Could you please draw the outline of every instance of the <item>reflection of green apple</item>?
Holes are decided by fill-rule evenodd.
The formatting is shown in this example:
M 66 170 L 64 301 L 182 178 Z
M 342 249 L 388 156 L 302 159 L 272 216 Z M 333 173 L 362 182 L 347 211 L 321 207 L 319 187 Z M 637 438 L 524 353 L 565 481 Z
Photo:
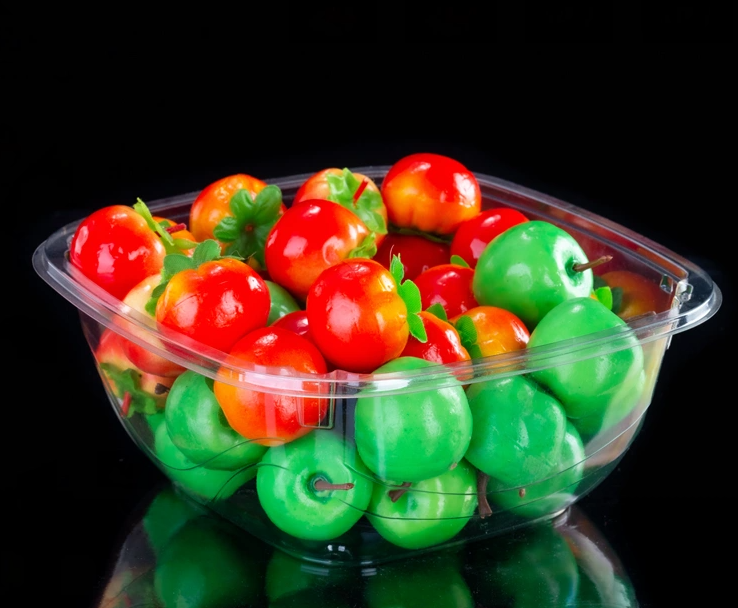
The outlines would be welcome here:
M 266 595 L 270 602 L 274 602 L 281 598 L 306 590 L 315 590 L 329 588 L 339 591 L 341 586 L 352 581 L 352 571 L 345 568 L 334 568 L 300 560 L 276 549 L 270 559 L 266 570 L 265 587 Z
M 525 485 L 546 476 L 559 462 L 566 425 L 566 415 L 564 409 L 556 399 L 540 390 L 536 384 L 521 375 L 471 384 L 466 393 L 473 416 L 473 432 L 471 442 L 465 456 L 478 469 L 510 487 Z
M 489 479 L 486 498 L 504 509 L 513 509 L 516 514 L 528 518 L 535 518 L 556 513 L 574 502 L 574 493 L 583 476 L 585 451 L 583 444 L 578 432 L 571 422 L 568 422 L 561 453 L 561 457 L 558 467 L 544 478 L 519 489 L 508 489 L 507 485 L 493 478 Z
M 154 579 L 157 595 L 165 608 L 230 608 L 258 605 L 263 595 L 264 555 L 267 547 L 211 516 L 200 516 L 184 525 L 169 541 L 158 557 Z
M 380 483 L 376 483 L 367 512 L 367 518 L 382 537 L 395 545 L 408 549 L 419 549 L 439 544 L 450 540 L 461 531 L 473 514 L 477 504 L 476 485 L 476 470 L 465 460 L 461 460 L 456 467 L 436 477 L 415 483 L 406 491 L 393 501 L 393 497 L 388 487 Z
M 182 374 L 174 381 L 166 401 L 165 414 L 167 429 L 171 440 L 191 461 L 213 469 L 236 470 L 258 462 L 266 451 L 266 447 L 249 441 L 231 428 L 213 392 L 213 380 L 189 370 Z
M 600 302 L 589 297 L 566 300 L 549 312 L 532 332 L 528 345 L 529 349 L 579 337 L 604 330 L 620 328 L 623 332 L 604 343 L 587 347 L 572 353 L 583 360 L 558 365 L 532 373 L 532 377 L 550 390 L 562 402 L 569 418 L 574 419 L 603 414 L 618 397 L 632 385 L 642 381 L 644 365 L 643 351 L 637 339 L 626 323 Z
M 580 271 L 574 267 L 578 264 L 586 264 L 590 261 L 575 239 L 562 229 L 547 221 L 531 221 L 512 226 L 488 243 L 478 259 L 472 283 L 474 295 L 479 304 L 503 308 L 515 314 L 532 330 L 547 313 L 558 304 L 572 298 L 589 297 L 593 289 L 594 281 L 592 269 Z
M 561 608 L 580 605 L 575 603 L 579 586 L 580 576 L 577 561 L 566 541 L 549 520 L 524 530 L 498 537 L 493 544 L 481 544 L 475 548 L 468 567 L 481 604 L 512 606 L 516 608 Z
M 169 436 L 165 422 L 156 425 L 154 444 L 155 454 L 167 476 L 186 491 L 205 501 L 228 498 L 239 488 L 256 475 L 256 466 L 251 466 L 237 472 L 224 470 L 208 469 L 191 461 L 174 445 Z
M 475 603 L 470 590 L 454 560 L 434 558 L 420 557 L 404 560 L 377 567 L 375 574 L 367 579 L 365 596 L 367 608 L 434 608 L 474 608 Z
M 463 458 L 472 436 L 472 415 L 461 383 L 432 390 L 417 391 L 405 394 L 368 396 L 359 398 L 355 410 L 355 433 L 357 448 L 366 465 L 381 479 L 402 482 L 414 482 L 435 477 L 450 469 Z M 431 362 L 416 357 L 404 356 L 393 360 L 374 370 L 377 374 L 417 370 L 434 366 Z
M 188 521 L 205 513 L 205 508 L 191 500 L 187 500 L 178 495 L 173 486 L 168 485 L 157 494 L 149 504 L 145 514 L 142 518 L 142 524 L 146 532 L 151 546 L 157 555 L 173 534 Z
M 373 485 L 371 474 L 359 457 L 353 445 L 328 430 L 315 430 L 297 440 L 270 448 L 262 460 L 257 476 L 257 492 L 260 503 L 270 520 L 283 531 L 295 537 L 308 540 L 331 540 L 347 532 L 361 517 L 369 502 Z

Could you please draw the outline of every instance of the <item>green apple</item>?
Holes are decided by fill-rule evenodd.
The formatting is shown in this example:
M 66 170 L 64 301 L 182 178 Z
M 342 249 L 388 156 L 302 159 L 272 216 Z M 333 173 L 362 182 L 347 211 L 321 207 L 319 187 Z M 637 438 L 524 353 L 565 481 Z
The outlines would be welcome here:
M 270 448 L 262 460 L 256 478 L 257 493 L 260 504 L 269 518 L 278 528 L 296 538 L 319 541 L 335 539 L 348 531 L 362 516 L 371 498 L 373 486 L 372 475 L 361 460 L 352 443 L 327 430 L 315 430 L 296 440 Z
M 380 535 L 390 543 L 406 549 L 420 549 L 440 544 L 450 540 L 460 532 L 472 516 L 477 506 L 476 471 L 472 465 L 465 460 L 461 460 L 457 466 L 436 477 L 415 483 L 397 498 L 386 484 L 376 483 L 367 511 L 367 518 Z
M 153 423 L 156 428 L 154 436 L 154 449 L 156 460 L 163 471 L 173 482 L 198 499 L 206 502 L 225 499 L 229 497 L 248 481 L 256 475 L 256 466 L 251 466 L 239 471 L 233 471 L 209 469 L 195 463 L 187 458 L 174 444 L 169 436 L 165 422 Z
M 608 409 L 621 398 L 632 403 L 638 402 L 637 387 L 645 386 L 643 350 L 635 335 L 625 322 L 596 299 L 588 297 L 570 299 L 558 305 L 545 316 L 531 334 L 528 349 L 582 337 L 607 330 L 614 331 L 611 338 L 598 344 L 588 346 L 584 340 L 580 348 L 568 347 L 566 356 L 577 357 L 575 362 L 558 364 L 532 373 L 533 379 L 546 387 L 561 401 L 570 419 L 577 419 L 592 416 L 604 416 Z
M 575 297 L 589 297 L 594 288 L 594 279 L 589 260 L 581 247 L 570 234 L 550 222 L 535 220 L 512 226 L 490 241 L 482 252 L 477 262 L 472 282 L 473 293 L 479 304 L 499 307 L 508 310 L 518 316 L 531 331 L 552 308 L 562 302 Z
M 263 579 L 266 561 L 267 547 L 253 538 L 211 516 L 201 516 L 188 522 L 174 535 L 163 549 L 157 560 L 154 581 L 156 593 L 164 608 L 224 608 L 259 605 L 263 596 Z
M 268 448 L 246 439 L 231 428 L 213 392 L 213 380 L 188 369 L 174 381 L 166 400 L 165 415 L 167 430 L 172 441 L 192 462 L 214 469 L 235 470 L 254 464 L 259 461 Z
M 465 456 L 468 461 L 484 473 L 511 487 L 521 486 L 545 477 L 559 462 L 567 423 L 565 411 L 559 401 L 542 390 L 533 382 L 522 375 L 474 383 L 466 390 L 473 419 L 473 430 L 471 442 Z
M 505 510 L 514 509 L 514 513 L 525 518 L 536 518 L 554 514 L 569 506 L 574 502 L 576 489 L 583 477 L 585 453 L 583 442 L 578 432 L 571 422 L 568 422 L 562 448 L 560 461 L 556 469 L 540 480 L 520 488 L 511 489 L 504 483 L 493 478 L 489 479 L 487 487 L 487 499 Z
M 355 410 L 355 438 L 358 451 L 365 464 L 379 479 L 403 482 L 415 482 L 436 477 L 449 470 L 461 461 L 468 447 L 472 434 L 472 416 L 464 388 L 460 382 L 434 389 L 391 395 L 359 396 Z M 375 374 L 419 370 L 437 365 L 418 357 L 402 356 L 375 369 Z
M 265 280 L 270 296 L 271 304 L 268 318 L 267 325 L 271 325 L 278 319 L 291 312 L 301 310 L 300 306 L 293 296 L 282 286 L 270 280 Z

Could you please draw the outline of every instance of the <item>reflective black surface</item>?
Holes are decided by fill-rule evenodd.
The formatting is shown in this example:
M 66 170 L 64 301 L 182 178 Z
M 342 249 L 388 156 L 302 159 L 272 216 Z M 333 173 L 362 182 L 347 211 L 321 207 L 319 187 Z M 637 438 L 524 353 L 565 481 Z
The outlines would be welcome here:
M 437 120 L 422 119 L 406 106 L 391 127 L 379 114 L 348 111 L 343 99 L 300 106 L 293 90 L 286 93 L 293 107 L 287 115 L 257 101 L 217 113 L 192 114 L 190 122 L 171 119 L 165 107 L 151 103 L 140 117 L 154 119 L 150 126 L 114 111 L 98 98 L 86 97 L 85 104 L 101 103 L 103 116 L 20 113 L 14 117 L 5 169 L 11 180 L 3 202 L 12 220 L 6 299 L 6 390 L 3 402 L 3 453 L 5 524 L 2 546 L 2 593 L 22 605 L 98 606 L 106 591 L 116 587 L 114 562 L 163 478 L 123 431 L 107 402 L 73 308 L 37 277 L 29 264 L 34 248 L 55 229 L 106 204 L 149 200 L 199 189 L 221 176 L 240 171 L 267 178 L 334 167 L 388 164 L 411 152 L 429 150 L 455 157 L 473 169 L 534 188 L 604 215 L 678 252 L 706 270 L 723 291 L 724 304 L 713 319 L 672 339 L 642 432 L 617 469 L 578 505 L 586 528 L 606 540 L 603 552 L 622 574 L 623 599 L 640 606 L 709 605 L 733 590 L 724 555 L 732 554 L 730 498 L 735 441 L 732 420 L 735 332 L 733 161 L 723 154 L 734 119 L 720 70 L 714 67 L 714 55 L 670 55 L 665 50 L 632 80 L 604 82 L 597 91 L 556 89 L 550 103 L 540 90 L 530 111 L 506 100 L 447 104 L 429 102 Z M 271 605 L 322 606 L 384 606 L 416 585 L 432 597 L 420 605 L 431 608 L 455 605 L 434 603 L 432 598 L 454 592 L 458 605 L 482 606 L 567 605 L 566 569 L 552 573 L 549 601 L 524 594 L 543 587 L 542 578 L 515 591 L 517 577 L 544 575 L 528 566 L 552 554 L 525 550 L 518 556 L 497 555 L 495 547 L 479 545 L 432 566 L 411 564 L 398 587 L 393 573 L 371 593 L 367 577 L 305 583 L 283 574 L 297 585 L 292 600 L 284 596 Z M 261 556 L 239 574 L 254 591 L 254 605 L 266 605 L 268 559 L 274 556 L 263 548 L 249 550 Z M 137 102 L 135 89 L 119 92 Z M 527 564 L 522 574 L 512 563 Z

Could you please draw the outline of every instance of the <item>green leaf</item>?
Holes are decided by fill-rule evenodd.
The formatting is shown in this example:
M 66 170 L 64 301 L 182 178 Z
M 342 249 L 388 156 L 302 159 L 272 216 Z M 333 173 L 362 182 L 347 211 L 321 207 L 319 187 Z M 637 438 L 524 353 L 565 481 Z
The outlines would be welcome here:
M 450 263 L 453 264 L 461 266 L 466 268 L 470 268 L 470 266 L 462 257 L 455 254 L 450 257 Z
M 419 289 L 412 281 L 406 279 L 398 288 L 398 292 L 406 304 L 409 314 L 416 314 L 422 310 L 422 301 Z
M 237 238 L 241 232 L 241 228 L 235 217 L 230 216 L 226 216 L 216 225 L 213 231 L 215 238 L 224 243 L 231 242 L 237 239 Z
M 121 399 L 125 398 L 127 392 L 131 399 L 126 416 L 129 418 L 137 412 L 148 415 L 156 413 L 159 410 L 156 399 L 149 393 L 140 388 L 141 382 L 141 373 L 131 368 L 124 370 L 107 363 L 101 363 L 100 367 L 114 384 L 116 396 Z
M 455 324 L 455 327 L 460 337 L 462 345 L 466 348 L 470 355 L 473 348 L 477 344 L 478 334 L 475 325 L 470 317 L 463 315 L 458 318 Z
M 268 185 L 258 193 L 255 201 L 256 205 L 254 217 L 254 225 L 259 226 L 265 224 L 273 225 L 279 217 L 281 207 L 283 202 L 281 189 L 274 185 Z
M 245 189 L 238 189 L 232 196 L 229 202 L 229 208 L 240 228 L 252 221 L 255 211 L 255 204 L 249 192 Z
M 194 254 L 192 258 L 184 254 L 170 254 L 165 257 L 163 263 L 163 272 L 167 278 L 170 278 L 181 271 L 196 268 L 197 266 L 194 260 Z M 197 253 L 197 248 L 194 252 Z
M 362 183 L 348 168 L 344 168 L 340 175 L 329 173 L 325 177 L 329 190 L 328 199 L 339 204 L 352 212 L 362 220 L 369 230 L 378 234 L 387 234 L 387 226 L 383 216 L 378 211 L 384 208 L 384 203 L 380 192 L 365 188 L 356 201 L 354 198 Z
M 612 310 L 613 302 L 613 297 L 611 288 L 608 286 L 604 286 L 598 288 L 594 290 L 595 295 L 599 302 L 600 302 L 610 310 Z
M 409 314 L 407 320 L 409 328 L 410 334 L 420 342 L 423 343 L 427 342 L 427 335 L 422 318 L 414 314 Z
M 180 251 L 177 247 L 172 236 L 167 232 L 163 222 L 156 222 L 146 204 L 139 198 L 137 198 L 137 202 L 133 205 L 133 209 L 140 215 L 143 217 L 149 227 L 158 234 L 161 239 L 167 254 L 176 253 Z
M 619 314 L 622 308 L 622 303 L 623 291 L 622 287 L 615 287 L 611 289 L 612 295 L 612 304 L 611 309 L 614 313 Z
M 395 281 L 398 286 L 401 284 L 404 276 L 404 266 L 401 261 L 399 254 L 394 254 L 390 262 L 390 266 L 389 270 Z
M 601 276 L 595 275 L 594 276 L 594 289 L 595 291 L 600 288 L 602 287 L 606 287 L 608 286 L 606 282 Z
M 447 313 L 444 307 L 439 303 L 434 303 L 429 306 L 425 311 L 434 315 L 440 319 L 448 322 L 448 318 Z
M 191 261 L 193 264 L 192 268 L 197 268 L 203 263 L 215 260 L 219 258 L 221 254 L 220 244 L 216 240 L 208 239 L 198 244 L 192 256 Z
M 376 237 L 375 233 L 371 233 L 361 242 L 362 243 L 348 253 L 347 258 L 373 258 L 377 254 Z
M 197 242 L 186 239 L 178 238 L 173 240 L 177 248 L 183 250 L 187 250 L 195 248 L 198 244 Z

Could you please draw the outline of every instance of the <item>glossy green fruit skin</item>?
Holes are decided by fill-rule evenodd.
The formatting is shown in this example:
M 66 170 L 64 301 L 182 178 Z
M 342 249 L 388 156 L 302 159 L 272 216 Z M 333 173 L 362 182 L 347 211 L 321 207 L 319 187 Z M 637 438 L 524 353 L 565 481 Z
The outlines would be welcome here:
M 609 407 L 621 397 L 632 398 L 633 385 L 643 381 L 644 367 L 644 357 L 642 348 L 632 331 L 628 330 L 627 324 L 600 302 L 590 297 L 572 299 L 562 303 L 548 313 L 531 334 L 528 345 L 529 349 L 613 328 L 620 328 L 624 330 L 620 335 L 600 344 L 576 351 L 577 358 L 587 357 L 577 362 L 558 365 L 531 374 L 534 380 L 548 388 L 562 403 L 570 420 L 604 414 Z
M 436 477 L 415 483 L 393 503 L 389 495 L 390 488 L 380 483 L 376 484 L 368 508 L 367 517 L 379 534 L 387 541 L 402 548 L 414 550 L 430 547 L 450 540 L 462 530 L 475 511 L 477 505 L 476 482 L 476 470 L 465 460 L 461 460 L 456 467 Z
M 364 463 L 382 480 L 391 480 L 401 482 L 415 482 L 436 477 L 461 461 L 468 447 L 472 434 L 472 415 L 461 383 L 433 390 L 427 390 L 399 395 L 389 395 L 359 398 L 355 410 L 355 433 L 357 449 Z M 433 363 L 416 357 L 404 356 L 393 360 L 379 367 L 374 373 L 395 372 L 433 367 Z
M 580 573 L 576 558 L 566 541 L 549 520 L 510 536 L 502 551 L 495 551 L 483 546 L 475 552 L 473 560 L 474 584 L 483 605 L 501 605 L 519 608 L 563 608 L 579 606 L 576 601 L 580 586 Z
M 249 441 L 232 429 L 228 423 L 213 392 L 213 380 L 188 369 L 175 380 L 168 395 L 164 412 L 166 421 L 167 430 L 172 441 L 191 461 L 212 469 L 235 470 L 254 464 L 259 461 L 266 451 L 266 447 Z
M 291 312 L 301 310 L 300 306 L 293 296 L 282 286 L 270 280 L 265 280 L 270 295 L 271 303 L 267 324 L 271 325 L 278 319 Z
M 154 440 L 154 453 L 164 466 L 164 472 L 170 479 L 199 500 L 206 502 L 228 498 L 239 488 L 256 475 L 256 466 L 250 466 L 240 471 L 219 470 L 206 468 L 191 461 L 174 445 L 169 436 L 165 422 L 156 425 Z
M 278 528 L 296 538 L 308 540 L 321 541 L 335 539 L 348 531 L 362 516 L 369 503 L 373 487 L 372 476 L 357 454 L 354 446 L 334 433 L 326 430 L 316 430 L 296 440 L 270 449 L 262 460 L 257 475 L 257 492 L 260 503 L 269 518 Z M 318 491 L 312 485 L 318 478 L 333 484 L 354 483 L 353 489 L 344 490 Z
M 573 265 L 589 262 L 586 254 L 574 238 L 564 230 L 548 222 L 536 220 L 522 223 L 509 228 L 489 242 L 479 257 L 472 282 L 472 290 L 479 304 L 499 307 L 508 310 L 518 316 L 531 331 L 554 306 L 571 298 L 591 296 L 594 278 L 591 269 L 580 272 L 573 271 Z
M 488 481 L 487 494 L 488 501 L 506 510 L 513 509 L 515 514 L 525 518 L 537 518 L 556 513 L 573 503 L 576 489 L 583 476 L 585 452 L 583 443 L 576 428 L 568 421 L 557 473 L 552 472 L 542 480 L 525 486 L 525 494 L 521 498 L 519 489 L 508 489 L 506 485 L 492 478 Z
M 260 545 L 245 542 L 240 535 L 234 535 L 234 530 L 224 527 L 211 515 L 195 518 L 176 532 L 162 551 L 157 561 L 154 579 L 156 593 L 164 608 L 225 608 L 258 605 L 263 593 L 264 558 L 254 552 L 265 549 Z
M 559 464 L 567 422 L 566 414 L 559 401 L 541 390 L 535 383 L 523 376 L 514 376 L 509 378 L 497 379 L 472 384 L 466 392 L 473 418 L 473 432 L 471 442 L 465 456 L 474 466 L 509 487 L 516 487 L 533 482 L 544 477 Z
M 459 568 L 454 563 L 438 560 L 413 559 L 394 563 L 377 569 L 377 573 L 367 579 L 365 595 L 367 608 L 429 608 L 433 607 L 454 608 L 475 608 L 475 603 L 469 587 L 461 575 Z

